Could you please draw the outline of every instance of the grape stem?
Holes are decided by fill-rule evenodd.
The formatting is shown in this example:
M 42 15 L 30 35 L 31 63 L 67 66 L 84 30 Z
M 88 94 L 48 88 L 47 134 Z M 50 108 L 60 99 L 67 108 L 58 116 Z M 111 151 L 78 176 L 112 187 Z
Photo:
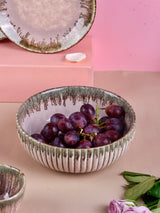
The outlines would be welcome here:
M 99 108 L 98 107 L 98 103 L 96 106 L 95 117 L 95 119 L 93 119 L 95 123 L 99 125 L 98 116 L 98 112 Z
M 107 121 L 105 122 L 103 122 L 99 124 L 100 128 L 102 128 L 106 125 Z
M 92 134 L 88 134 L 83 132 L 83 130 L 82 128 L 79 134 L 84 137 L 84 140 L 86 140 L 86 137 L 90 137 L 88 138 L 92 141 L 97 134 L 97 132 L 96 132 Z
M 100 124 L 98 118 L 99 117 L 98 114 L 98 110 L 100 109 L 101 110 L 105 110 L 105 108 L 100 108 L 98 107 L 98 103 L 96 106 L 95 114 L 95 118 L 91 119 L 94 121 L 95 124 L 96 122 L 97 126 L 98 124 L 101 129 L 104 128 L 104 127 L 106 123 L 107 122 L 104 122 Z M 81 137 L 82 135 L 85 141 L 87 136 L 88 137 L 90 137 L 88 138 L 92 141 L 97 134 L 96 132 L 92 134 L 88 134 L 83 132 L 83 128 L 82 130 L 81 128 L 79 133 Z
M 105 110 L 107 108 L 98 108 L 101 110 Z
M 98 125 L 98 108 L 99 110 L 98 105 L 97 103 L 96 107 L 95 116 L 96 122 Z

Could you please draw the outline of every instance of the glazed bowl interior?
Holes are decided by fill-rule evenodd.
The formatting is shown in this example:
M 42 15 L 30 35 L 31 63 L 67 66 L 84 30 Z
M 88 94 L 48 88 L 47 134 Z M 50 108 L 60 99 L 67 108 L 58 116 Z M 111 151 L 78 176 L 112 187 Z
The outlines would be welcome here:
M 34 95 L 27 99 L 20 107 L 17 113 L 17 117 L 16 121 L 18 134 L 21 142 L 25 149 L 32 157 L 43 165 L 57 171 L 76 173 L 81 173 L 97 171 L 108 166 L 119 158 L 125 151 L 132 140 L 135 132 L 135 114 L 130 104 L 126 100 L 111 92 L 99 88 L 80 86 L 67 86 L 65 87 L 55 88 L 44 91 Z M 99 109 L 105 107 L 111 104 L 116 104 L 123 107 L 125 114 L 125 130 L 123 136 L 115 142 L 104 146 L 85 149 L 67 148 L 61 148 L 42 143 L 32 138 L 31 135 L 35 133 L 40 133 L 45 124 L 49 122 L 52 115 L 56 113 L 61 113 L 68 117 L 72 112 L 80 111 L 80 107 L 85 103 L 90 103 L 95 109 L 98 104 Z M 98 116 L 99 118 L 105 115 L 105 110 L 98 110 Z
M 75 94 L 70 91 L 68 95 L 67 96 L 67 92 L 63 97 L 63 93 L 59 96 L 60 95 L 56 96 L 56 90 L 52 90 L 43 92 L 40 94 L 41 98 L 39 99 L 38 95 L 34 97 L 35 102 L 30 102 L 31 99 L 24 103 L 23 114 L 24 115 L 26 116 L 22 116 L 20 117 L 24 119 L 20 119 L 20 124 L 24 131 L 29 135 L 36 133 L 40 133 L 42 129 L 47 122 L 49 122 L 51 116 L 55 113 L 61 113 L 65 115 L 67 118 L 72 113 L 78 111 L 80 111 L 80 107 L 85 103 L 90 103 L 95 109 L 98 104 L 99 109 L 100 108 L 110 105 L 108 104 L 119 104 L 124 107 L 126 113 L 125 116 L 125 134 L 128 132 L 131 127 L 133 123 L 133 119 L 130 115 L 128 106 L 129 107 L 123 99 L 119 99 L 116 95 L 114 97 L 113 93 L 108 92 L 107 95 L 106 100 L 104 96 L 100 97 L 99 96 L 98 94 L 94 96 L 88 94 L 87 93 L 85 97 L 80 95 L 80 93 Z M 104 110 L 99 110 L 98 113 L 99 118 L 103 116 L 105 116 L 105 114 Z M 45 96 L 45 101 L 42 101 Z M 74 89 L 73 87 L 73 91 L 75 92 Z M 25 113 L 24 111 L 25 108 Z

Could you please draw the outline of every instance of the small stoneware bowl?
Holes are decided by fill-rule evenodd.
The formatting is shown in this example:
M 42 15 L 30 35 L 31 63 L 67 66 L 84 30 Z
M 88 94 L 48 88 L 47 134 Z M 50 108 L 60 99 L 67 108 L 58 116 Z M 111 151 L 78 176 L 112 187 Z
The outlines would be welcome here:
M 25 177 L 23 173 L 21 173 L 21 171 L 16 168 L 6 165 L 0 165 L 0 213 L 15 213 L 19 208 L 22 201 L 25 189 Z
M 108 91 L 99 88 L 80 86 L 67 86 L 65 87 L 55 88 L 44 91 L 34 95 L 25 101 L 20 107 L 17 113 L 16 121 L 19 138 L 25 149 L 32 157 L 43 165 L 57 171 L 73 173 L 86 173 L 100 170 L 108 166 L 120 158 L 127 149 L 128 146 L 131 142 L 134 136 L 135 130 L 135 114 L 130 104 L 120 96 Z M 79 149 L 61 148 L 41 143 L 31 137 L 31 134 L 41 131 L 43 127 L 54 113 L 63 113 L 67 118 L 72 113 L 80 110 L 80 107 L 85 103 L 91 103 L 95 108 L 97 104 L 100 107 L 105 107 L 110 104 L 117 104 L 123 107 L 125 111 L 125 122 L 126 124 L 124 136 L 111 144 L 99 147 L 84 149 Z M 105 112 L 102 110 L 104 112 L 100 112 L 99 116 L 103 116 Z

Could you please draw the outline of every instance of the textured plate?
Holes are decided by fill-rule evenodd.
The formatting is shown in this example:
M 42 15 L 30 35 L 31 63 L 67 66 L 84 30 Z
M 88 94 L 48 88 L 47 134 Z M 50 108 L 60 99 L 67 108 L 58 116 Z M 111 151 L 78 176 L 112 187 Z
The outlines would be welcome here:
M 6 38 L 6 37 L 1 31 L 0 29 L 0 40 L 2 40 Z
M 96 0 L 37 0 L 39 1 L 31 0 L 0 0 L 0 25 L 2 30 L 8 38 L 18 45 L 22 47 L 31 51 L 43 53 L 52 53 L 61 51 L 69 48 L 74 45 L 82 39 L 87 33 L 90 29 L 93 23 L 95 17 L 96 7 Z

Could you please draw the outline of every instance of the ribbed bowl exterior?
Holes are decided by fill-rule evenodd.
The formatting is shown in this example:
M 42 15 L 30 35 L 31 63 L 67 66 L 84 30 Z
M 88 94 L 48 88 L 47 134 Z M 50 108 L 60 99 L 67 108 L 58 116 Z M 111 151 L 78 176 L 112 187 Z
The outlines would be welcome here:
M 16 213 L 20 207 L 20 206 L 22 202 L 23 197 L 19 198 L 19 200 L 16 200 L 13 202 L 14 201 L 6 202 L 4 200 L 2 205 L 0 204 L 1 207 L 0 208 L 0 213 Z
M 113 94 L 113 97 L 112 97 L 112 93 L 99 89 L 92 87 L 62 87 L 64 88 L 52 89 L 41 93 L 31 97 L 21 106 L 17 114 L 16 125 L 17 123 L 17 131 L 21 142 L 25 149 L 35 160 L 39 162 L 44 166 L 54 170 L 63 172 L 72 173 L 85 173 L 94 172 L 102 169 L 108 166 L 118 160 L 120 156 L 122 156 L 132 141 L 135 133 L 135 114 L 132 108 L 125 100 L 120 97 Z M 39 142 L 31 137 L 25 132 L 21 126 L 21 119 L 24 117 L 25 111 L 28 113 L 28 106 L 35 106 L 35 102 L 37 108 L 37 103 L 40 103 L 45 97 L 45 101 L 48 100 L 45 96 L 49 95 L 49 97 L 57 92 L 57 90 L 61 93 L 65 91 L 68 93 L 68 89 L 75 91 L 75 90 L 80 91 L 84 94 L 90 93 L 92 97 L 95 92 L 98 97 L 100 93 L 103 99 L 102 93 L 108 95 L 107 98 L 111 97 L 116 100 L 118 99 L 118 103 L 122 102 L 126 104 L 126 109 L 129 115 L 131 122 L 130 128 L 128 132 L 121 138 L 115 142 L 108 145 L 95 148 L 85 149 L 77 149 L 61 148 L 43 144 Z

